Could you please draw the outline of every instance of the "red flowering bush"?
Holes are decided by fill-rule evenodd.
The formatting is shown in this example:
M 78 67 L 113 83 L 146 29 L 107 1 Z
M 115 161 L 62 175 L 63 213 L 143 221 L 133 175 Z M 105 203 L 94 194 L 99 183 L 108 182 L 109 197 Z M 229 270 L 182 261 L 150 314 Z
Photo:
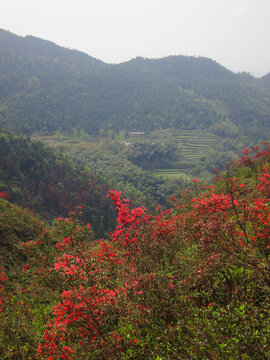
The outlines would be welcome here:
M 55 360 L 60 359 L 264 359 L 270 358 L 270 224 L 270 164 L 270 147 L 266 144 L 262 152 L 257 148 L 244 150 L 244 158 L 226 175 L 219 175 L 216 185 L 208 188 L 194 178 L 194 189 L 171 199 L 173 206 L 167 211 L 158 210 L 153 216 L 144 208 L 130 209 L 128 200 L 121 198 L 121 192 L 110 191 L 109 195 L 113 201 L 118 212 L 117 227 L 108 240 L 94 241 L 90 225 L 82 226 L 73 218 L 59 219 L 53 229 L 44 230 L 37 240 L 23 245 L 24 254 L 27 260 L 23 267 L 24 287 L 19 296 L 24 305 L 24 311 L 20 311 L 20 320 L 27 334 L 32 333 L 33 350 L 29 347 L 28 354 L 31 358 Z M 9 305 L 2 313 L 14 312 L 16 305 Z M 35 330 L 30 326 L 30 322 L 37 325 Z M 23 336 L 13 331 L 19 340 Z M 17 358 L 24 358 L 17 350 Z M 36 303 L 30 302 L 33 297 L 37 299 Z M 31 306 L 31 316 L 26 309 Z

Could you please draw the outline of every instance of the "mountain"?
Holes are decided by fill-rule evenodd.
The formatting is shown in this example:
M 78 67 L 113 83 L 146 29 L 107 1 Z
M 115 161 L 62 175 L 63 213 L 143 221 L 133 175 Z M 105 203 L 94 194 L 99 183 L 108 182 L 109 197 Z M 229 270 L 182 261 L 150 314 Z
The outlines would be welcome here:
M 269 73 L 265 75 L 259 79 L 259 83 L 266 88 L 270 90 L 270 73 Z
M 254 80 L 233 73 L 212 60 L 201 57 L 173 56 L 161 59 L 151 59 L 137 58 L 118 65 L 106 64 L 78 51 L 62 48 L 53 43 L 30 36 L 22 37 L 0 30 L 0 126 L 18 133 L 31 134 L 35 132 L 51 134 L 59 130 L 71 135 L 77 129 L 92 135 L 101 133 L 118 132 L 122 129 L 129 131 L 164 129 L 168 128 L 183 129 L 206 129 L 217 124 L 233 124 L 237 126 L 241 134 L 262 138 L 269 134 L 270 100 L 270 93 Z

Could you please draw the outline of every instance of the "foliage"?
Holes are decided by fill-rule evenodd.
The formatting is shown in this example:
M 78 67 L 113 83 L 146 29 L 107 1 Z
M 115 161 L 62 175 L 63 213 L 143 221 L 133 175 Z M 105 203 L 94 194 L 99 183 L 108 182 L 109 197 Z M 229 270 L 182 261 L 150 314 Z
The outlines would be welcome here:
M 126 359 L 268 359 L 270 355 L 270 330 L 269 265 L 270 245 L 269 241 L 270 149 L 269 143 L 261 151 L 256 147 L 244 150 L 244 157 L 223 175 L 218 174 L 215 186 L 205 186 L 197 179 L 193 179 L 194 187 L 171 199 L 172 208 L 152 216 L 144 206 L 131 210 L 128 199 L 122 199 L 119 191 L 110 191 L 109 196 L 116 205 L 118 226 L 108 240 L 93 241 L 93 234 L 90 226 L 81 226 L 73 215 L 69 218 L 59 218 L 52 229 L 44 230 L 36 240 L 21 244 L 27 260 L 22 272 L 25 277 L 17 280 L 16 289 L 3 272 L 1 283 L 1 349 L 7 358 L 58 359 Z M 13 325 L 19 321 L 22 326 L 18 328 Z
M 114 223 L 114 210 L 105 195 L 109 187 L 84 166 L 76 164 L 45 146 L 40 142 L 32 141 L 28 138 L 20 136 L 15 136 L 6 132 L 6 134 L 0 134 L 0 170 L 1 188 L 9 194 L 11 201 L 36 211 L 47 220 L 51 220 L 58 215 L 65 217 L 72 210 L 78 209 L 79 205 L 82 209 L 82 220 L 91 222 L 100 237 L 107 231 L 111 230 Z
M 155 210 L 156 204 L 167 205 L 167 199 L 175 193 L 183 183 L 180 179 L 175 181 L 155 177 L 146 169 L 139 167 L 133 160 L 135 152 L 138 146 L 145 147 L 144 153 L 146 157 L 153 159 L 153 155 L 152 148 L 161 147 L 160 142 L 163 140 L 142 140 L 138 142 L 133 140 L 127 139 L 124 141 L 110 140 L 102 138 L 98 140 L 85 141 L 80 138 L 70 138 L 66 136 L 60 139 L 54 136 L 50 137 L 49 136 L 43 137 L 34 137 L 48 144 L 59 152 L 63 153 L 76 162 L 80 164 L 85 164 L 94 173 L 98 175 L 113 188 L 121 191 L 125 197 L 129 198 L 132 205 L 137 206 L 141 204 L 147 205 L 151 210 Z M 167 145 L 170 147 L 166 149 L 163 161 L 168 165 L 168 160 L 177 156 L 177 151 L 173 152 L 176 146 Z M 160 160 L 156 159 L 156 165 Z
M 0 245 L 0 264 L 5 264 L 6 270 L 7 268 L 10 272 L 16 263 L 24 260 L 19 250 L 19 244 L 23 241 L 28 241 L 38 236 L 45 224 L 39 219 L 28 209 L 23 209 L 17 206 L 13 205 L 8 201 L 4 200 L 6 194 L 8 193 L 2 192 L 0 194 L 0 236 L 1 240 Z
M 28 36 L 23 38 L 1 30 L 0 35 L 0 126 L 15 132 L 30 134 L 37 132 L 51 134 L 60 131 L 70 135 L 77 132 L 84 136 L 91 135 L 121 136 L 121 131 L 150 131 L 169 128 L 182 129 L 206 129 L 218 123 L 222 125 L 216 129 L 221 134 L 224 121 L 242 134 L 259 139 L 269 135 L 270 96 L 269 91 L 264 85 L 268 81 L 259 81 L 234 74 L 212 60 L 202 57 L 172 56 L 162 59 L 149 59 L 137 58 L 119 65 L 105 64 L 83 53 L 62 48 L 50 42 Z
M 71 137 L 62 135 L 61 138 L 55 136 L 34 136 L 33 138 L 48 144 L 59 152 L 66 155 L 74 161 L 80 164 L 84 164 L 113 188 L 122 192 L 123 196 L 130 199 L 132 206 L 146 205 L 153 212 L 157 203 L 163 206 L 168 206 L 167 199 L 184 188 L 190 186 L 193 178 L 198 177 L 207 184 L 212 183 L 214 170 L 219 168 L 223 170 L 237 157 L 247 139 L 239 136 L 231 136 L 230 138 L 222 139 L 212 133 L 198 130 L 185 130 L 178 131 L 168 129 L 148 133 L 141 137 L 126 136 L 122 141 L 105 138 L 98 138 L 85 140 L 75 136 Z

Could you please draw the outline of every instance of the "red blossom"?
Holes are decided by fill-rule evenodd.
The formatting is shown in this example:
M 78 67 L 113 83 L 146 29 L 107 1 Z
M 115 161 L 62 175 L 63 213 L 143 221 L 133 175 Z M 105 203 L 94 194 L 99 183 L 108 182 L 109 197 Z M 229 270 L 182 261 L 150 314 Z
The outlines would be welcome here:
M 0 194 L 0 198 L 6 198 L 6 199 L 10 198 L 9 194 L 7 192 L 1 191 Z

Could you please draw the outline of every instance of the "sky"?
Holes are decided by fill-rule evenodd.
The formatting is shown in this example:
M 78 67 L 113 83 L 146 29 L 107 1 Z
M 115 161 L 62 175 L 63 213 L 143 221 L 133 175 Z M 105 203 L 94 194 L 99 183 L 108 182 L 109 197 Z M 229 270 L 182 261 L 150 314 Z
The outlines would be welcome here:
M 7 30 L 18 35 L 31 35 L 54 42 L 59 45 L 84 52 L 107 63 L 119 63 L 139 56 L 151 58 L 158 58 L 170 55 L 186 55 L 205 56 L 211 58 L 234 72 L 245 71 L 257 76 L 270 72 L 270 0 L 116 0 L 0 0 L 0 28 Z

